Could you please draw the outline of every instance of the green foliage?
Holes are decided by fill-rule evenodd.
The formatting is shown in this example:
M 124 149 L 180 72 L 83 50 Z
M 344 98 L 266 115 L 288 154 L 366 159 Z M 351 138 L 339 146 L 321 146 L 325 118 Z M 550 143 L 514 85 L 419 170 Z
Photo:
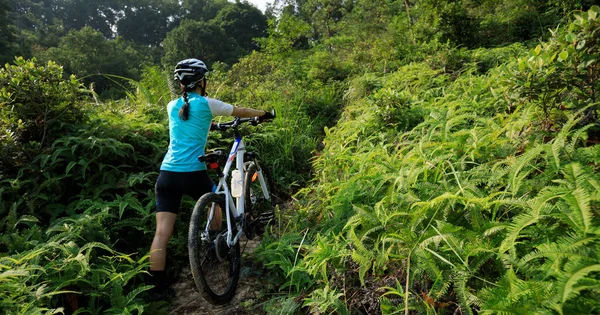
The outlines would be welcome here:
M 230 4 L 219 11 L 218 15 L 215 17 L 214 22 L 222 28 L 227 36 L 235 39 L 239 47 L 248 53 L 259 48 L 254 38 L 262 38 L 266 36 L 267 24 L 267 19 L 260 10 L 247 3 L 238 2 L 234 4 Z
M 180 8 L 178 4 L 172 1 L 155 0 L 145 1 L 124 1 L 118 7 L 122 9 L 121 16 L 116 22 L 116 29 L 119 36 L 143 45 L 159 46 L 162 41 L 173 26 L 173 16 Z
M 278 54 L 288 52 L 296 47 L 303 47 L 311 33 L 311 29 L 309 24 L 294 16 L 289 14 L 283 14 L 278 20 L 268 20 L 269 27 L 268 29 L 269 37 L 260 42 L 261 46 L 265 46 L 266 52 Z
M 189 58 L 198 58 L 208 63 L 209 67 L 215 62 L 219 61 L 229 64 L 234 63 L 241 54 L 240 48 L 234 39 L 227 35 L 224 30 L 214 23 L 210 23 L 190 20 L 184 20 L 178 27 L 168 33 L 162 44 L 165 50 L 164 56 L 161 63 L 168 68 L 172 68 L 178 61 Z
M 173 94 L 170 87 L 171 81 L 171 71 L 167 71 L 161 70 L 158 66 L 144 68 L 140 82 L 130 81 L 136 91 L 127 94 L 130 103 L 127 105 L 130 107 L 139 106 L 135 109 L 146 113 L 155 122 L 163 122 L 167 120 L 167 115 L 164 109 L 171 99 Z
M 193 20 L 201 20 L 208 21 L 216 17 L 219 11 L 227 5 L 227 1 L 219 0 L 214 1 L 208 0 L 184 0 L 177 4 L 183 12 L 178 14 Z
M 342 101 L 343 84 L 335 83 L 328 84 L 323 82 L 308 79 L 302 76 L 312 64 L 307 65 L 295 61 L 293 57 L 285 61 L 285 67 L 279 66 L 281 61 L 275 56 L 255 52 L 241 60 L 228 72 L 224 81 L 211 83 L 216 91 L 215 97 L 242 106 L 263 109 L 275 109 L 279 117 L 270 124 L 261 125 L 261 130 L 247 138 L 249 145 L 261 154 L 261 158 L 273 171 L 273 176 L 285 194 L 290 194 L 310 179 L 310 160 L 326 125 L 334 122 L 337 118 Z
M 584 313 L 598 311 L 599 286 L 598 267 L 599 182 L 595 125 L 584 119 L 596 104 L 593 96 L 567 92 L 575 88 L 561 88 L 576 106 L 569 112 L 556 107 L 548 109 L 554 128 L 539 126 L 538 99 L 514 101 L 524 92 L 511 83 L 519 60 L 503 64 L 523 52 L 521 45 L 490 51 L 461 51 L 464 58 L 458 72 L 431 67 L 430 61 L 401 66 L 392 73 L 365 74 L 354 79 L 345 92 L 345 109 L 335 127 L 326 129 L 323 152 L 313 161 L 315 181 L 297 194 L 299 227 L 313 226 L 306 251 L 298 258 L 299 264 L 316 282 L 308 289 L 304 304 L 314 312 L 351 312 L 366 309 L 366 305 L 376 305 L 377 311 L 431 313 Z M 566 82 L 588 82 L 587 72 L 576 78 L 575 72 L 565 71 L 559 77 Z M 372 292 L 376 301 L 353 299 L 354 292 Z M 530 82 L 541 85 L 553 73 L 540 73 Z M 575 26 L 556 32 L 557 38 L 574 32 Z M 595 7 L 577 21 L 593 19 Z M 592 31 L 577 28 L 579 36 Z
M 337 0 L 313 1 L 310 0 L 305 2 L 301 8 L 301 14 L 307 15 L 312 23 L 315 33 L 318 38 L 332 38 L 339 30 L 340 26 L 340 22 L 347 11 L 351 10 L 353 3 Z
M 15 171 L 15 167 L 29 162 L 41 149 L 46 147 L 71 125 L 85 121 L 81 114 L 82 108 L 80 101 L 82 96 L 80 83 L 73 77 L 63 79 L 63 68 L 50 61 L 46 65 L 38 66 L 35 59 L 31 60 L 17 58 L 14 65 L 7 65 L 0 70 L 0 135 L 0 144 L 9 150 L 4 151 L 0 159 L 0 166 L 7 175 Z
M 123 92 L 117 92 L 122 89 L 122 85 L 115 77 L 123 77 L 139 80 L 140 74 L 139 69 L 151 59 L 122 38 L 107 41 L 101 33 L 89 27 L 85 27 L 80 30 L 72 31 L 60 39 L 60 44 L 36 55 L 42 60 L 53 60 L 64 66 L 67 73 L 74 74 L 93 89 L 105 96 L 123 96 Z
M 335 81 L 342 81 L 346 79 L 352 71 L 351 64 L 343 61 L 337 55 L 333 55 L 325 50 L 321 50 L 312 54 L 312 55 L 307 58 L 307 62 L 310 66 L 307 74 L 309 79 L 318 80 L 322 82 Z
M 600 7 L 594 6 L 587 12 L 575 15 L 575 21 L 569 25 L 567 31 L 553 32 L 553 38 L 547 43 L 541 44 L 530 51 L 529 58 L 519 58 L 518 68 L 511 79 L 520 97 L 535 103 L 542 109 L 546 120 L 551 120 L 550 115 L 553 109 L 560 108 L 566 110 L 579 110 L 591 103 L 596 103 L 598 99 L 599 66 L 597 61 L 600 55 L 598 47 L 600 24 Z M 582 123 L 597 122 L 596 107 L 588 107 L 587 114 Z
M 39 126 L 33 123 L 45 113 L 49 122 L 47 138 L 38 141 L 22 136 L 7 139 L 15 150 L 12 156 L 3 150 L 1 158 L 13 168 L 3 168 L 0 178 L 0 211 L 4 218 L 0 223 L 0 266 L 1 308 L 3 313 L 80 312 L 116 314 L 143 312 L 145 303 L 140 299 L 150 286 L 140 285 L 138 279 L 148 267 L 146 257 L 136 258 L 131 252 L 146 252 L 150 234 L 153 230 L 152 209 L 154 202 L 153 188 L 157 170 L 167 138 L 166 128 L 144 117 L 146 107 L 130 108 L 108 104 L 104 107 L 85 105 L 81 97 L 80 84 L 74 77 L 62 79 L 62 69 L 51 62 L 44 66 L 37 66 L 34 61 L 16 59 L 16 65 L 1 70 L 2 78 L 8 83 L 3 86 L 2 127 Z M 22 128 L 8 131 L 16 135 Z
M 16 49 L 15 45 L 16 37 L 15 35 L 16 31 L 14 27 L 13 23 L 9 17 L 10 5 L 10 0 L 1 0 L 0 5 L 0 64 L 4 64 L 12 60 Z
M 87 86 L 93 83 L 95 91 L 105 98 L 119 98 L 125 96 L 123 78 L 138 80 L 145 65 L 157 65 L 171 49 L 194 54 L 184 45 L 191 44 L 191 40 L 176 47 L 161 46 L 169 34 L 186 20 L 210 24 L 203 33 L 208 34 L 201 39 L 212 53 L 200 56 L 211 63 L 217 61 L 234 62 L 243 54 L 259 48 L 254 42 L 253 37 L 264 37 L 267 24 L 263 13 L 248 4 L 230 4 L 222 0 L 191 0 L 178 2 L 170 0 L 120 1 L 104 1 L 89 2 L 61 0 L 44 1 L 36 0 L 16 0 L 0 4 L 0 63 L 10 61 L 19 54 L 28 58 L 35 57 L 42 61 L 53 60 L 64 66 L 67 73 L 79 75 Z M 168 44 L 177 44 L 172 41 Z
M 308 306 L 311 313 L 320 314 L 349 314 L 349 313 L 341 299 L 343 297 L 343 293 L 339 293 L 335 290 L 330 289 L 327 285 L 322 289 L 318 289 L 312 292 L 311 296 L 307 298 L 303 306 Z
M 313 282 L 308 275 L 305 269 L 300 267 L 301 261 L 298 260 L 300 251 L 304 250 L 303 246 L 306 238 L 306 232 L 304 236 L 294 233 L 289 233 L 269 245 L 261 244 L 262 248 L 257 255 L 257 259 L 273 272 L 272 274 L 283 279 L 284 283 L 280 285 L 279 290 L 288 288 L 290 290 L 294 288 L 296 292 L 303 288 L 307 288 L 312 286 Z
M 44 236 L 38 235 L 31 237 L 31 231 L 40 231 L 35 221 L 23 216 L 13 225 L 11 220 L 4 220 L 2 226 L 9 232 L 19 224 L 29 226 L 17 232 L 13 230 L 10 236 L 25 241 L 26 246 L 17 252 L 0 257 L 0 308 L 4 314 L 15 314 L 75 311 L 96 314 L 117 314 L 130 313 L 134 310 L 140 312 L 144 310 L 143 303 L 138 294 L 152 287 L 140 286 L 136 288 L 133 284 L 135 278 L 148 268 L 147 256 L 134 261 L 131 255 L 116 252 L 106 245 L 98 242 L 81 242 L 87 240 L 84 234 L 94 229 L 102 228 L 110 214 L 105 210 L 100 212 L 90 211 L 82 215 L 55 222 L 46 232 Z M 15 219 L 15 212 L 11 212 L 9 218 Z M 85 308 L 75 306 L 86 304 Z M 11 245 L 2 241 L 2 245 Z
M 462 5 L 462 1 L 452 2 L 447 4 L 440 10 L 439 17 L 440 20 L 439 25 L 439 29 L 442 33 L 440 40 L 443 42 L 449 41 L 454 43 L 459 46 L 463 46 L 472 47 L 475 43 L 475 36 L 477 21 L 474 17 L 470 16 L 466 8 Z
M 212 69 L 208 90 L 211 96 L 246 107 L 277 110 L 278 118 L 248 134 L 248 147 L 256 149 L 275 177 L 277 198 L 292 196 L 278 214 L 280 220 L 253 255 L 270 271 L 266 289 L 277 293 L 262 304 L 268 313 L 530 313 L 598 313 L 600 291 L 599 222 L 598 129 L 596 125 L 598 8 L 565 16 L 574 9 L 589 9 L 587 1 L 418 1 L 290 2 L 269 22 L 268 39 L 256 40 L 237 31 L 251 9 L 246 4 L 193 0 L 177 3 L 154 0 L 135 4 L 125 1 L 97 9 L 94 3 L 73 3 L 51 12 L 49 2 L 17 1 L 14 8 L 29 8 L 36 13 L 15 22 L 22 27 L 22 44 L 37 42 L 36 55 L 64 54 L 66 67 L 84 67 L 83 59 L 62 50 L 97 47 L 102 57 L 89 52 L 95 66 L 107 59 L 149 60 L 163 57 L 167 70 L 123 62 L 122 66 L 134 72 L 124 73 L 89 68 L 90 73 L 102 73 L 126 90 L 127 99 L 109 102 L 81 99 L 76 78 L 52 80 L 47 89 L 36 90 L 37 67 L 20 58 L 26 70 L 15 70 L 23 85 L 3 84 L 0 141 L 3 146 L 0 180 L 0 308 L 5 312 L 141 313 L 149 307 L 140 299 L 148 288 L 138 282 L 147 260 L 132 253 L 146 253 L 153 230 L 153 182 L 168 139 L 164 107 L 173 96 L 171 68 L 177 60 L 194 56 L 207 60 Z M 35 126 L 35 117 L 15 118 L 35 107 L 13 108 L 13 98 L 21 89 L 31 96 L 62 100 L 53 106 L 78 112 L 72 116 L 58 114 L 50 136 L 30 142 L 23 130 Z M 111 7 L 128 6 L 116 32 L 154 47 L 163 35 L 164 57 L 156 47 L 147 50 L 88 28 L 72 31 L 57 48 L 45 50 L 80 22 L 104 13 L 104 21 L 115 21 Z M 185 261 L 185 214 L 173 241 L 173 266 Z M 140 34 L 125 30 L 143 15 L 152 20 Z M 209 149 L 229 145 L 230 135 L 211 135 Z M 76 7 L 87 17 L 59 28 L 63 16 L 72 17 Z M 242 57 L 241 42 L 265 49 Z M 531 41 L 550 36 L 526 56 Z M 69 306 L 74 296 L 82 302 L 79 311 Z M 48 36 L 42 42 L 30 32 L 35 29 Z M 58 73 L 58 66 L 50 63 L 51 73 Z

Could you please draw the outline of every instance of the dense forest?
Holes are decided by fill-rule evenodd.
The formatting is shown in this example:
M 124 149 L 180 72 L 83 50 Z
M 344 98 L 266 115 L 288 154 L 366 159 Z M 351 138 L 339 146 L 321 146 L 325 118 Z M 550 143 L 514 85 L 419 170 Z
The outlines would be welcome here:
M 600 124 L 598 114 L 600 91 L 600 9 L 593 0 L 278 0 L 264 13 L 246 2 L 217 0 L 104 0 L 100 1 L 38 0 L 0 0 L 0 223 L 0 314 L 169 314 L 169 301 L 149 301 L 144 275 L 148 267 L 148 250 L 154 231 L 154 186 L 168 142 L 167 102 L 178 96 L 172 80 L 173 65 L 188 56 L 202 59 L 210 66 L 209 95 L 234 104 L 278 111 L 275 122 L 247 130 L 249 143 L 271 170 L 276 183 L 278 224 L 271 226 L 251 259 L 257 271 L 268 275 L 256 288 L 261 294 L 239 306 L 252 314 L 600 314 Z M 174 277 L 187 263 L 187 211 L 181 212 L 169 252 L 168 270 Z M 209 148 L 226 147 L 231 142 L 226 135 L 214 134 L 209 138 Z M 195 201 L 186 198 L 183 207 L 192 208 Z

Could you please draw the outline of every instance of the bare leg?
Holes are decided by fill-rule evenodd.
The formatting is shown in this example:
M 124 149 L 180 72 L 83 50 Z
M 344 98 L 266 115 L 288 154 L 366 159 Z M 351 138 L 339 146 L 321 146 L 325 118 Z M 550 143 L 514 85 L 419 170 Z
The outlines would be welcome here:
M 209 228 L 211 230 L 218 230 L 220 231 L 222 227 L 222 211 L 219 205 L 215 203 L 214 202 L 215 208 L 213 219 L 210 223 Z M 208 208 L 208 214 L 210 217 L 210 208 Z
M 161 271 L 165 269 L 166 261 L 166 250 L 168 242 L 173 232 L 176 218 L 176 214 L 168 212 L 156 212 L 156 229 L 155 234 L 150 251 L 150 271 Z

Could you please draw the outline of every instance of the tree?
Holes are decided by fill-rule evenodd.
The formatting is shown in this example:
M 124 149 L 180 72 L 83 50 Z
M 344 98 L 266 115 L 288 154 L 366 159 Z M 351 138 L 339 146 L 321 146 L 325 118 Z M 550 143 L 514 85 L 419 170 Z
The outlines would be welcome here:
M 112 26 L 116 23 L 116 14 L 120 9 L 118 0 L 98 0 L 94 1 L 78 0 L 12 0 L 13 10 L 17 27 L 23 30 L 35 32 L 46 31 L 53 26 L 62 30 L 64 34 L 74 29 L 80 29 L 86 26 L 91 27 L 99 31 L 107 38 L 113 38 Z M 38 34 L 40 39 L 43 39 L 42 34 Z
M 173 28 L 176 23 L 172 21 L 180 5 L 172 0 L 148 0 L 146 1 L 135 1 L 130 5 L 123 6 L 123 17 L 118 20 L 117 25 L 118 35 L 140 44 L 158 46 L 164 39 L 169 31 Z
M 181 3 L 181 11 L 179 15 L 179 20 L 184 20 L 186 19 L 200 21 L 208 21 L 216 17 L 220 10 L 229 3 L 225 0 L 182 0 Z
M 14 53 L 16 49 L 15 44 L 15 38 L 14 26 L 10 20 L 9 16 L 9 12 L 10 8 L 8 0 L 0 0 L 0 65 L 10 61 L 14 58 Z
M 121 89 L 115 82 L 114 76 L 135 79 L 139 78 L 139 71 L 149 58 L 123 39 L 119 37 L 113 40 L 108 40 L 104 38 L 103 34 L 89 27 L 85 27 L 80 30 L 74 30 L 60 40 L 59 46 L 51 48 L 39 54 L 40 60 L 53 60 L 64 66 L 67 73 L 76 75 L 87 85 L 94 83 L 94 87 L 97 92 L 107 94 L 110 89 Z
M 295 48 L 309 48 L 308 39 L 311 33 L 311 26 L 299 18 L 291 14 L 284 12 L 277 21 L 273 20 L 269 20 L 269 36 L 263 41 L 265 49 L 270 53 L 286 53 Z
M 320 38 L 332 38 L 339 30 L 338 24 L 342 19 L 346 13 L 351 12 L 353 5 L 353 1 L 335 0 L 307 0 L 301 11 L 304 11 L 304 15 L 308 16 L 310 21 L 314 28 L 316 35 Z
M 217 61 L 221 61 L 230 65 L 236 61 L 240 55 L 241 50 L 236 41 L 228 36 L 223 29 L 213 23 L 184 20 L 179 27 L 168 33 L 162 44 L 164 48 L 165 54 L 162 60 L 163 65 L 169 68 L 173 67 L 178 61 L 188 58 L 198 58 L 204 61 L 209 65 Z
M 84 27 L 90 27 L 102 33 L 106 38 L 110 38 L 114 37 L 112 27 L 115 23 L 117 19 L 116 13 L 118 8 L 117 0 L 98 0 L 94 1 L 80 0 L 55 0 L 58 4 L 58 18 L 61 19 L 66 31 L 82 29 Z
M 260 10 L 246 2 L 238 2 L 229 5 L 220 10 L 214 22 L 222 28 L 228 36 L 234 38 L 240 47 L 248 53 L 254 50 L 258 50 L 259 47 L 254 38 L 266 37 L 267 33 L 266 31 L 268 26 L 266 16 Z

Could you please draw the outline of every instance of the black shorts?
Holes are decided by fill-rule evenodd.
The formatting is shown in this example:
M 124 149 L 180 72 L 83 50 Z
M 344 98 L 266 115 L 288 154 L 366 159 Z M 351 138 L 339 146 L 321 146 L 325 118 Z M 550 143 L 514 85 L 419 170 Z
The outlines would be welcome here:
M 155 187 L 156 207 L 156 212 L 166 212 L 177 213 L 181 204 L 181 200 L 184 194 L 189 196 L 196 200 L 200 198 L 204 194 L 213 191 L 213 183 L 206 171 L 182 172 L 160 171 Z

